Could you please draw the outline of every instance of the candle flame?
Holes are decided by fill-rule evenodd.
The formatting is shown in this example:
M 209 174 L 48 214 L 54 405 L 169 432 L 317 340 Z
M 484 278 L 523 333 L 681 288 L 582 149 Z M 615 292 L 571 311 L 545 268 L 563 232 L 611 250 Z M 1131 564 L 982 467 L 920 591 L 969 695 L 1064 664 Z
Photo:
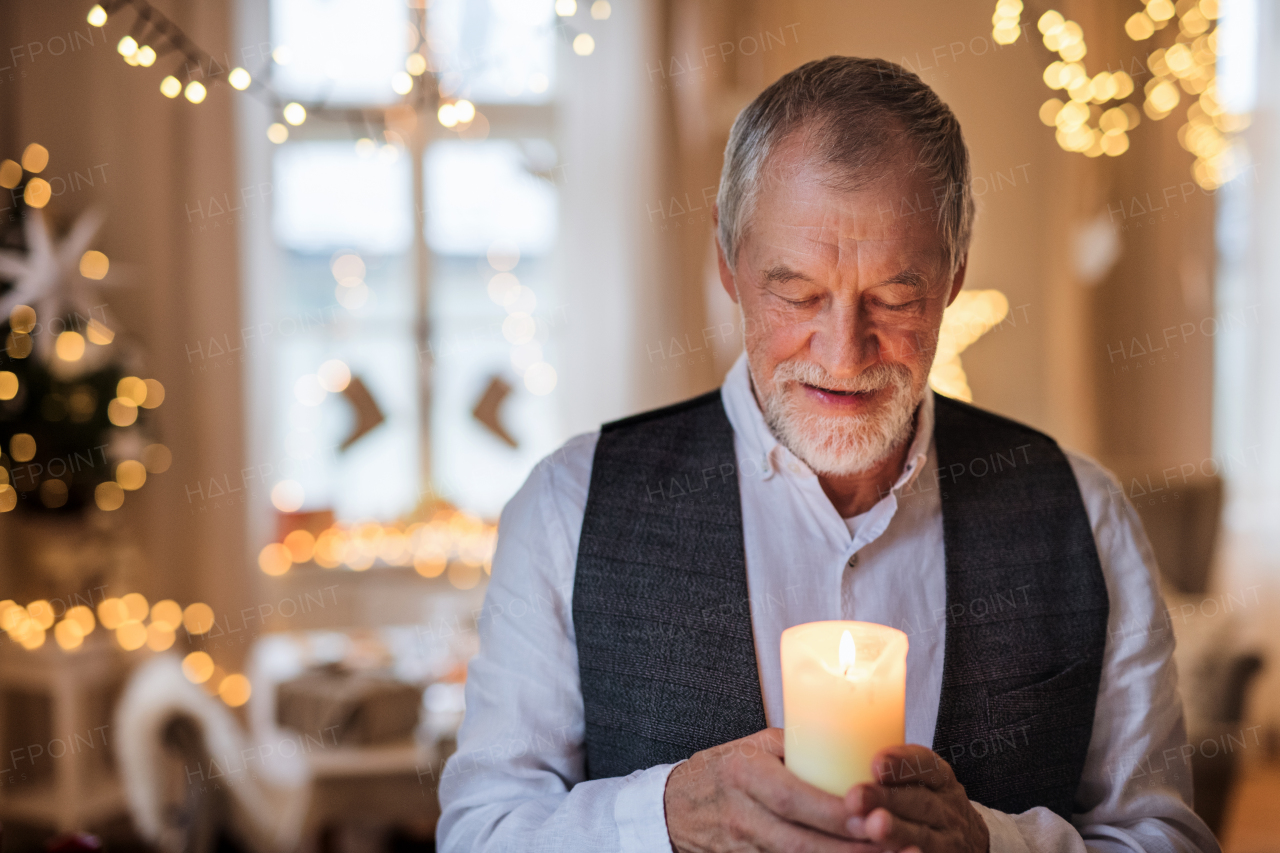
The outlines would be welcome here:
M 854 665 L 856 660 L 856 645 L 850 631 L 845 630 L 842 635 L 839 646 L 839 662 L 844 671 L 844 675 L 848 676 Z

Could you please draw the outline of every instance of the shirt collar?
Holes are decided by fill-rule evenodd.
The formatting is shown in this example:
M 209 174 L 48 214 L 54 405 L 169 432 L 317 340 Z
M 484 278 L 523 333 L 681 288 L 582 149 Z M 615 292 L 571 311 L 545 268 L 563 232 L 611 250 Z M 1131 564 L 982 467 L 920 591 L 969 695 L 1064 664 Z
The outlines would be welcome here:
M 755 471 L 759 471 L 762 480 L 789 470 L 803 476 L 813 476 L 807 466 L 779 442 L 768 426 L 753 391 L 746 353 L 743 352 L 728 372 L 722 387 L 723 404 L 735 434 L 743 443 Z M 934 417 L 933 392 L 927 392 L 916 411 L 914 435 L 901 471 L 892 488 L 898 491 L 910 485 L 924 469 L 933 437 Z

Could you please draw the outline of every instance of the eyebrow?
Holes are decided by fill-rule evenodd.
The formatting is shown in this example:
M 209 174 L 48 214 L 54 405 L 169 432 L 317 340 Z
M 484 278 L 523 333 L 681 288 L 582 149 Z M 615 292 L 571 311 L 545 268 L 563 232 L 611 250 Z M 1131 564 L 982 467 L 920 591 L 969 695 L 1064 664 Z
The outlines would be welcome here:
M 881 282 L 881 284 L 899 284 L 904 285 L 916 290 L 923 290 L 927 288 L 928 280 L 926 276 L 919 272 L 913 269 L 907 269 Z
M 763 277 L 766 282 L 783 282 L 795 280 L 800 280 L 808 282 L 814 281 L 811 277 L 789 267 L 784 264 L 778 263 L 763 271 Z

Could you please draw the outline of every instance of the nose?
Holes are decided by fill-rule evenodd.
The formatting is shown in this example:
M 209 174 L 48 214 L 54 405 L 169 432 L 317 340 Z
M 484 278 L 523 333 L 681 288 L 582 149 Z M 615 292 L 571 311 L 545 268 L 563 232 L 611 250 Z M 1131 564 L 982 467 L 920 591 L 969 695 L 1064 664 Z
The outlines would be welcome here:
M 849 301 L 842 300 L 834 302 L 816 319 L 817 327 L 810 339 L 810 349 L 817 362 L 834 378 L 846 379 L 858 376 L 878 358 L 879 347 L 878 342 L 869 325 L 866 315 L 856 299 Z

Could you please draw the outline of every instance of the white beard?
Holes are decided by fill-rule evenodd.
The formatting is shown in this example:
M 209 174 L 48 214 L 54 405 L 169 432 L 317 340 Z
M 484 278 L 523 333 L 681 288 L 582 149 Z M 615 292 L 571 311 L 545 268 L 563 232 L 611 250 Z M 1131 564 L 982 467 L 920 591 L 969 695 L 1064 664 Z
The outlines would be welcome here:
M 760 401 L 766 422 L 778 440 L 817 474 L 834 476 L 862 474 L 877 465 L 908 440 L 912 433 L 914 414 L 925 390 L 923 383 L 916 389 L 909 370 L 903 365 L 878 363 L 853 380 L 836 380 L 815 363 L 804 361 L 786 361 L 775 368 L 773 393 Z M 823 416 L 801 411 L 798 405 L 799 383 L 840 391 L 874 391 L 889 387 L 890 395 L 876 410 L 862 415 Z

